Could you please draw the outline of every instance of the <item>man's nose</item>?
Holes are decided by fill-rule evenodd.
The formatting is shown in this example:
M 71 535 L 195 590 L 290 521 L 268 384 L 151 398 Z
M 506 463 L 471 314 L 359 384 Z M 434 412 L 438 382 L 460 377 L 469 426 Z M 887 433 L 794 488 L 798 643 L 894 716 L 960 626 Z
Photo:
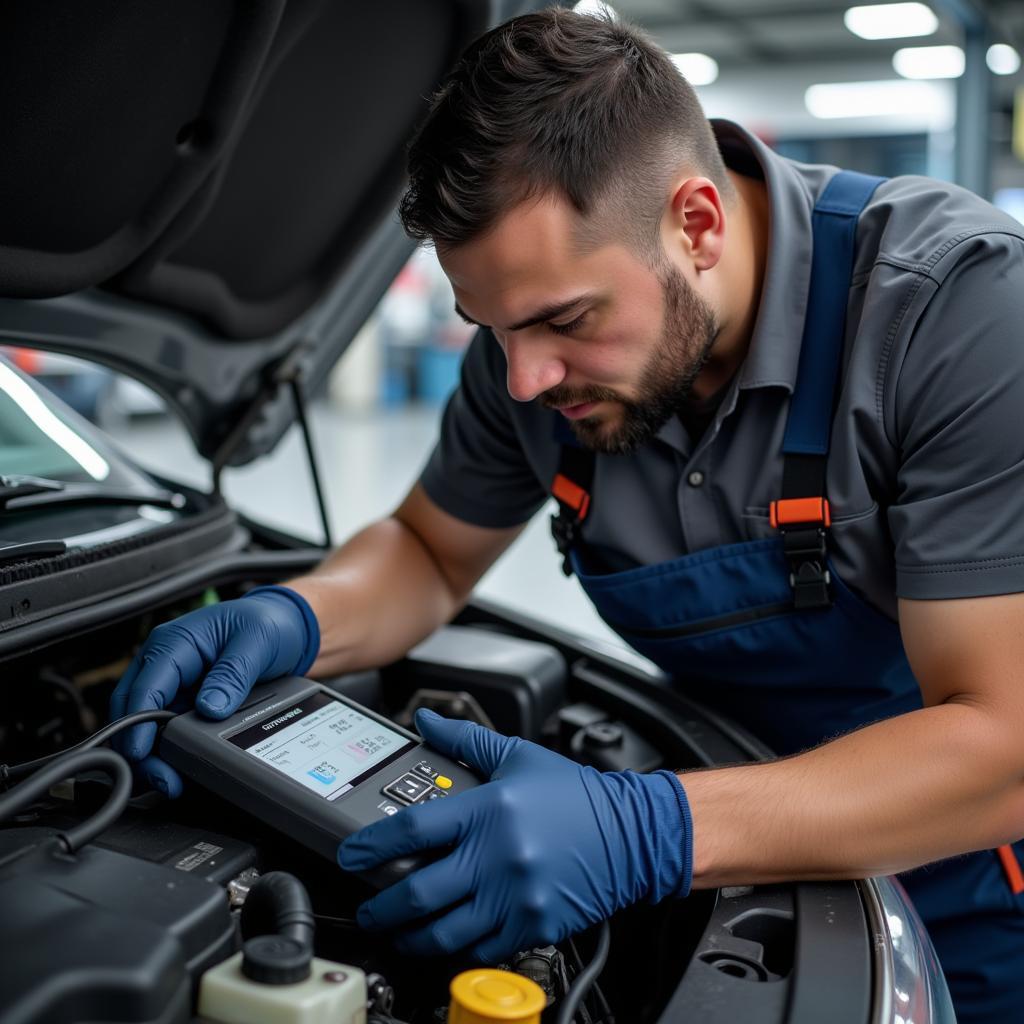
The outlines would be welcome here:
M 503 345 L 507 361 L 507 388 L 510 395 L 515 401 L 530 402 L 544 392 L 562 383 L 567 373 L 565 363 L 542 342 L 513 337 L 506 334 Z

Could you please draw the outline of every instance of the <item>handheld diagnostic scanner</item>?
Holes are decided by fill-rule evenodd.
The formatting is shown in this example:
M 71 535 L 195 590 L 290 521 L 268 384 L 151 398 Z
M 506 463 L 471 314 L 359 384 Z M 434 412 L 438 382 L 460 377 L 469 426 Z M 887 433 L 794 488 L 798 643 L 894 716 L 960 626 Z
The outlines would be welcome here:
M 188 778 L 262 820 L 335 863 L 339 843 L 362 827 L 411 805 L 446 798 L 481 783 L 468 768 L 427 748 L 417 735 L 312 680 L 288 677 L 254 687 L 245 704 L 224 721 L 211 721 L 192 711 L 170 720 L 162 732 L 159 755 Z M 423 857 L 402 857 L 360 876 L 379 888 L 387 887 L 424 863 Z

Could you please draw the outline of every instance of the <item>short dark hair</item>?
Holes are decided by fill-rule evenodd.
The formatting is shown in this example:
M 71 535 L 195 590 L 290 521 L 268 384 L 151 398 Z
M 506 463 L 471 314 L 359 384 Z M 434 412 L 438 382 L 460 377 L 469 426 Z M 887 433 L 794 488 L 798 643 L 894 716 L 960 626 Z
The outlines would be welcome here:
M 512 19 L 474 42 L 442 83 L 408 150 L 409 185 L 400 205 L 400 217 L 408 235 L 442 250 L 457 247 L 485 233 L 511 207 L 544 193 L 562 194 L 584 216 L 600 208 L 604 225 L 650 249 L 657 234 L 671 177 L 686 165 L 713 181 L 727 200 L 734 194 L 717 143 L 694 91 L 665 52 L 636 27 L 618 20 L 554 8 Z

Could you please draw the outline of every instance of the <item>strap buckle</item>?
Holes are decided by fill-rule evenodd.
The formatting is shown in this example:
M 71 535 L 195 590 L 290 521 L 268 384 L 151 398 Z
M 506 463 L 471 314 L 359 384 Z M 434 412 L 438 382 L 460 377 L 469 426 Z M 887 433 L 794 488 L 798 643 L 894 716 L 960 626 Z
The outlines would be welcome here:
M 551 489 L 552 494 L 562 507 L 568 507 L 575 512 L 576 519 L 579 523 L 586 517 L 590 503 L 590 495 L 585 489 L 561 472 L 558 472 L 554 478 Z
M 770 518 L 772 526 L 778 528 L 782 534 L 784 550 L 790 569 L 789 581 L 794 594 L 794 606 L 797 610 L 829 607 L 833 603 L 830 591 L 831 575 L 827 567 L 827 530 L 831 523 L 829 502 L 823 497 L 778 500 L 771 503 Z
M 562 571 L 564 575 L 569 576 L 573 574 L 570 557 L 571 549 L 579 538 L 580 516 L 569 517 L 563 508 L 558 513 L 550 516 L 551 531 L 559 553 L 562 558 Z
M 580 537 L 580 526 L 587 514 L 590 504 L 590 496 L 587 491 L 560 471 L 555 475 L 551 490 L 559 505 L 559 513 L 551 516 L 551 530 L 559 552 L 562 557 L 562 571 L 567 576 L 571 576 L 573 571 L 570 558 L 571 549 Z

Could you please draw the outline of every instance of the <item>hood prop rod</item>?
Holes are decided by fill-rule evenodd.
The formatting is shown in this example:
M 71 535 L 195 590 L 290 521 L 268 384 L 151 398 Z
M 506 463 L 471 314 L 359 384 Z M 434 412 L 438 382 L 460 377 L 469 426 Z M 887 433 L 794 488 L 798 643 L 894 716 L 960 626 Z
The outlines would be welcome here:
M 277 397 L 284 386 L 290 390 L 303 438 L 312 480 L 317 499 L 324 536 L 324 544 L 327 549 L 334 547 L 327 506 L 301 386 L 300 355 L 303 347 L 300 343 L 292 349 L 275 368 L 268 383 L 258 393 L 216 453 L 212 461 L 212 487 L 214 495 L 221 496 L 221 480 L 223 471 L 233 453 L 241 444 L 265 407 Z
M 308 463 L 318 503 L 324 535 L 324 544 L 327 549 L 333 548 L 333 543 L 327 506 L 312 438 L 312 434 L 308 421 L 299 379 L 296 374 L 289 382 L 306 449 Z

